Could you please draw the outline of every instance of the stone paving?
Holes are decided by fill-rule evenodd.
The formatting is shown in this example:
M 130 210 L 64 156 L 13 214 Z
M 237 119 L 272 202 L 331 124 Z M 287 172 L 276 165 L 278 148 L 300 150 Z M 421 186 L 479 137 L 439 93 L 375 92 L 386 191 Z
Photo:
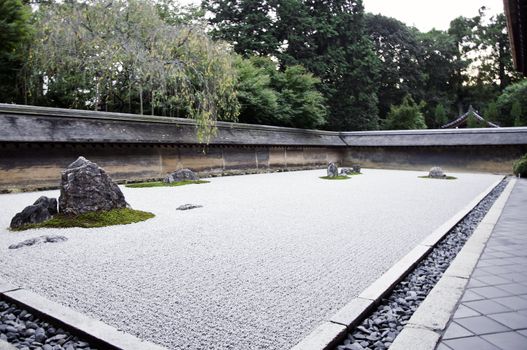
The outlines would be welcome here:
M 464 294 L 436 350 L 523 350 L 527 349 L 527 217 L 526 213 L 527 203 L 527 179 L 520 179 L 516 184 L 511 195 L 479 261 L 470 279 Z

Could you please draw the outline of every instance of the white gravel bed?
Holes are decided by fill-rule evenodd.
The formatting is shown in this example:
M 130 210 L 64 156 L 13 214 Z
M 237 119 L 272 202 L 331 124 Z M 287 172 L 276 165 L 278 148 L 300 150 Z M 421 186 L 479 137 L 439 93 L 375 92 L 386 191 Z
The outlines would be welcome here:
M 58 191 L 0 195 L 0 277 L 24 286 L 40 294 L 144 339 L 175 349 L 287 349 L 304 337 L 318 324 L 358 294 L 435 229 L 461 209 L 499 177 L 487 174 L 453 174 L 458 180 L 435 180 L 418 178 L 423 172 L 363 169 L 363 174 L 344 181 L 319 179 L 326 171 L 322 170 L 212 178 L 211 183 L 169 188 L 122 188 L 126 198 L 133 208 L 156 213 L 155 219 L 131 225 L 91 229 L 46 229 L 12 232 L 6 229 L 15 213 L 42 195 L 58 197 Z M 59 234 L 69 238 L 67 242 L 7 250 L 8 245 L 43 234 Z M 204 207 L 185 211 L 176 211 L 177 207 L 185 203 L 200 204 Z

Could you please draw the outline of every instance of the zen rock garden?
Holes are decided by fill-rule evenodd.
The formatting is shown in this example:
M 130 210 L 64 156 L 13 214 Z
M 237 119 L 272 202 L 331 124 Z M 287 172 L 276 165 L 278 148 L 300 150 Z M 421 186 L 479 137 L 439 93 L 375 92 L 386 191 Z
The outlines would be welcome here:
M 122 192 L 119 187 L 108 175 L 103 168 L 81 156 L 67 167 L 61 174 L 60 195 L 58 199 L 42 196 L 32 205 L 26 207 L 11 220 L 10 228 L 14 230 L 37 227 L 51 223 L 50 227 L 64 225 L 69 226 L 75 226 L 75 219 L 87 219 L 93 221 L 93 226 L 102 226 L 110 224 L 128 223 L 125 215 L 115 215 L 119 218 L 123 219 L 123 221 L 97 223 L 97 215 L 104 217 L 105 213 L 111 213 L 115 210 L 123 210 L 118 213 L 132 216 L 139 213 L 138 219 L 133 219 L 129 222 L 141 221 L 154 215 L 138 211 L 133 211 L 127 203 Z M 63 241 L 67 238 L 42 236 L 36 239 L 26 241 L 11 247 L 15 248 L 42 243 Z M 56 225 L 52 219 L 57 219 Z
M 419 172 L 340 167 L 335 163 L 324 169 L 236 176 L 214 177 L 209 185 L 193 186 L 197 178 L 186 169 L 172 172 L 151 188 L 133 188 L 117 186 L 106 171 L 93 162 L 80 158 L 63 170 L 60 176 L 60 189 L 39 194 L 21 193 L 0 196 L 0 205 L 24 211 L 24 206 L 34 206 L 44 221 L 34 220 L 20 228 L 45 227 L 44 231 L 5 229 L 17 211 L 4 212 L 0 243 L 5 252 L 0 255 L 0 263 L 10 267 L 2 271 L 2 277 L 14 284 L 26 286 L 39 295 L 77 310 L 90 310 L 90 315 L 125 332 L 171 349 L 202 349 L 204 342 L 216 344 L 219 349 L 238 348 L 261 348 L 277 350 L 290 348 L 326 317 L 359 293 L 408 252 L 408 246 L 423 239 L 500 177 L 487 174 L 470 174 L 454 182 L 435 181 L 418 179 Z M 347 347 L 389 343 L 421 296 L 409 287 L 398 292 L 393 311 L 380 311 L 371 322 L 363 325 L 371 334 L 349 334 Z M 64 226 L 66 219 L 77 220 L 91 216 L 98 220 L 104 215 L 129 211 L 131 207 L 155 213 L 155 219 L 132 225 Z M 323 181 L 318 177 L 328 175 L 328 167 L 333 176 L 346 176 L 351 179 L 343 183 Z M 26 329 L 8 335 L 13 342 L 35 341 L 25 336 Z M 57 345 L 46 340 L 55 336 L 58 326 L 36 326 L 47 331 L 44 344 Z M 84 344 L 70 335 L 59 341 L 75 349 Z M 428 193 L 401 204 L 402 197 L 423 191 Z M 21 310 L 8 312 L 20 318 Z M 413 217 L 403 221 L 409 211 Z M 172 187 L 187 182 L 190 186 Z M 84 227 L 98 227 L 90 231 Z

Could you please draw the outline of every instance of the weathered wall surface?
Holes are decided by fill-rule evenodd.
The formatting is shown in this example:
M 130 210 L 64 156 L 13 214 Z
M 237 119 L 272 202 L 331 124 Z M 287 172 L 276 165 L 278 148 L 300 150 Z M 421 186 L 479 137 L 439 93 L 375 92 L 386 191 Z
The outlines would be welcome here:
M 208 145 L 200 144 L 196 138 L 196 128 L 194 122 L 183 119 L 169 118 L 0 104 L 0 191 L 58 186 L 61 170 L 81 155 L 103 166 L 112 177 L 119 181 L 132 181 L 161 178 L 171 171 L 187 167 L 206 175 L 303 169 L 325 167 L 330 161 L 348 165 L 358 163 L 365 167 L 426 170 L 438 164 L 449 171 L 473 171 L 507 173 L 511 171 L 512 162 L 527 151 L 527 128 L 352 132 L 334 132 L 227 123 L 218 122 L 218 132 Z
M 485 172 L 501 174 L 511 173 L 513 162 L 527 152 L 527 145 L 506 145 L 502 146 L 419 146 L 413 147 L 409 146 L 381 147 L 351 147 L 347 149 L 343 162 L 347 164 L 361 164 L 362 167 L 409 170 L 427 170 L 434 166 L 440 166 L 447 172 Z

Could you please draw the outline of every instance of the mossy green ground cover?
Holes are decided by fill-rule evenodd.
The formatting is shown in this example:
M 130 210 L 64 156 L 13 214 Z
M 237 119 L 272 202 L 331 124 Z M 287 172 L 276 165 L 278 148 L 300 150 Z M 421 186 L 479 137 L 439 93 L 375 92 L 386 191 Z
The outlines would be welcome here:
M 183 181 L 170 183 L 166 183 L 161 181 L 152 182 L 148 182 L 134 183 L 126 184 L 125 187 L 132 188 L 139 188 L 160 187 L 174 187 L 186 185 L 191 184 L 201 184 L 208 183 L 211 181 L 201 180 L 190 180 L 186 181 Z
M 38 224 L 34 224 L 26 225 L 15 230 L 16 231 L 38 228 L 66 228 L 73 227 L 92 228 L 116 225 L 122 225 L 144 221 L 154 217 L 155 215 L 149 212 L 125 208 L 123 209 L 115 209 L 108 211 L 104 211 L 90 212 L 74 216 L 71 216 L 60 214 L 55 215 L 52 219 Z
M 351 174 L 343 175 L 339 175 L 335 177 L 323 176 L 319 177 L 322 179 L 329 180 L 343 180 L 350 179 L 352 175 L 353 176 L 362 175 L 362 173 L 349 173 Z
M 448 176 L 441 178 L 434 178 L 427 175 L 423 175 L 425 176 L 419 176 L 419 178 L 431 179 L 446 180 L 453 180 L 457 179 L 456 177 L 452 176 Z

